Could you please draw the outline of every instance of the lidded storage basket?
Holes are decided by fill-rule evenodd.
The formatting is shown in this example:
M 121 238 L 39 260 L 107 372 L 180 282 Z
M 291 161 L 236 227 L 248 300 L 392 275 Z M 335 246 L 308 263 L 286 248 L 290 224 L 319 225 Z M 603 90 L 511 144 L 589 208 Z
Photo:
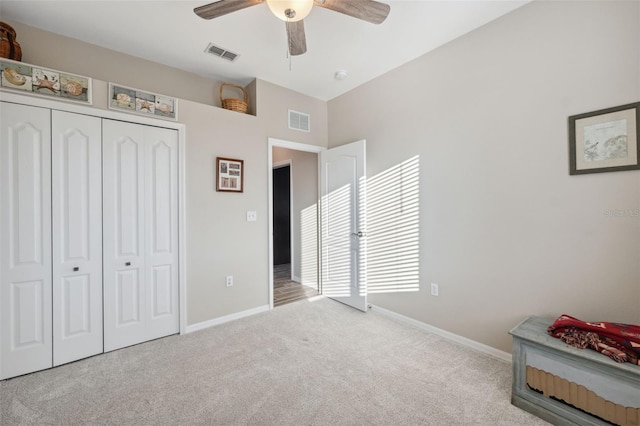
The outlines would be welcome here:
M 241 86 L 229 83 L 221 83 L 220 88 L 219 95 L 222 108 L 243 113 L 246 113 L 248 109 L 249 96 L 246 90 Z M 244 98 L 244 100 L 236 98 L 229 98 L 223 99 L 223 90 L 225 86 L 233 87 L 242 91 Z
M 19 44 L 16 40 L 16 33 L 14 29 L 9 25 L 3 22 L 0 22 L 0 57 L 6 58 L 18 61 L 21 61 L 22 57 L 22 53 L 21 48 Z

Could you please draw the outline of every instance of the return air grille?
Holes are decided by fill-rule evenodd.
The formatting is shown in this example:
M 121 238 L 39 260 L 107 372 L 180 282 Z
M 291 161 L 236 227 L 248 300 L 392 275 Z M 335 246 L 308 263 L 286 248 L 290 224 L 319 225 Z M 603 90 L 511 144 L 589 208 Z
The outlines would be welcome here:
M 233 62 L 239 55 L 235 53 L 222 48 L 211 43 L 210 43 L 205 50 L 205 52 L 222 58 Z
M 306 132 L 310 132 L 310 115 L 292 110 L 289 110 L 289 129 L 297 130 Z

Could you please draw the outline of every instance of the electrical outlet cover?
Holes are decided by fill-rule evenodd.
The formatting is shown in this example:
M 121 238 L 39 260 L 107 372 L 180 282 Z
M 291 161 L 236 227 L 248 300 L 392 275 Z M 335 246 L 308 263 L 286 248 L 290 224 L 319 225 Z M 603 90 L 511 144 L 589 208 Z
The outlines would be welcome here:
M 439 295 L 439 291 L 438 284 L 432 283 L 431 284 L 431 295 L 433 296 L 437 296 Z

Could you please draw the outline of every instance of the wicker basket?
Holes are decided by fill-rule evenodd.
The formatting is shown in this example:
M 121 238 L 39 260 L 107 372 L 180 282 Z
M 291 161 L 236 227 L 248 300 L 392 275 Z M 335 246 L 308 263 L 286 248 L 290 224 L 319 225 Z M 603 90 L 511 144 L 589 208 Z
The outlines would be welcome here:
M 220 88 L 219 95 L 222 108 L 243 113 L 246 113 L 248 109 L 249 96 L 246 90 L 242 87 L 238 85 L 227 83 L 221 83 Z M 244 100 L 236 98 L 229 98 L 223 99 L 223 88 L 226 86 L 236 88 L 242 91 L 244 96 Z
M 21 61 L 22 57 L 22 53 L 21 48 L 19 44 L 16 40 L 16 33 L 14 29 L 9 25 L 3 22 L 0 22 L 0 57 L 14 60 Z

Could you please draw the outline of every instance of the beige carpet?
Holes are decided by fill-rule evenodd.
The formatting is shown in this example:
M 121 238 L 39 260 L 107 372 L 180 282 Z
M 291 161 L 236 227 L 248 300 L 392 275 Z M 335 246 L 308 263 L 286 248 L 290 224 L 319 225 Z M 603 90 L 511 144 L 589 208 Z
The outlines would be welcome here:
M 41 425 L 103 424 L 124 425 L 185 425 L 190 424 L 237 425 L 541 425 L 546 423 L 510 405 L 511 368 L 509 364 L 469 350 L 421 330 L 396 322 L 373 311 L 365 314 L 328 299 L 302 301 L 286 305 L 272 311 L 184 336 L 172 336 L 26 376 L 0 382 L 0 425 L 36 424 Z

